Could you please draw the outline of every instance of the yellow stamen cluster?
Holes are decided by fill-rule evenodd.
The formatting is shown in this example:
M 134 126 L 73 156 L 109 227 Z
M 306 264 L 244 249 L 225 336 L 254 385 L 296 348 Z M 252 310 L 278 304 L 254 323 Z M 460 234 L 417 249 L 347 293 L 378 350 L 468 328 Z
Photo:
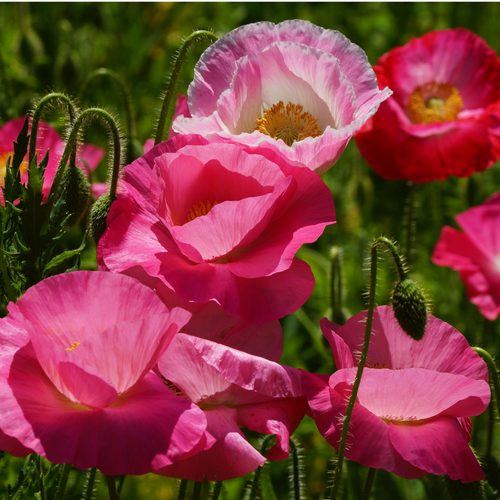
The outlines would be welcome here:
M 208 214 L 213 207 L 219 203 L 217 202 L 212 202 L 208 201 L 205 203 L 201 201 L 193 206 L 190 210 L 188 214 L 187 221 L 185 222 L 189 222 L 200 216 L 204 216 Z
M 255 121 L 256 126 L 255 130 L 267 135 L 277 140 L 280 139 L 290 147 L 295 141 L 300 141 L 308 137 L 318 137 L 323 133 L 318 126 L 317 121 L 309 112 L 303 112 L 303 105 L 296 105 L 290 102 L 285 106 L 282 100 L 280 102 L 265 110 L 261 118 Z
M 419 124 L 441 123 L 455 120 L 458 114 L 463 108 L 463 102 L 457 89 L 449 84 L 439 84 L 435 82 L 430 82 L 422 86 L 418 86 L 410 97 L 407 107 L 408 112 L 413 122 Z
M 13 152 L 9 153 L 0 154 L 0 186 L 2 187 L 5 185 L 6 167 L 9 156 L 11 157 L 11 165 L 13 158 Z M 28 162 L 24 159 L 20 166 L 19 172 L 22 177 L 27 170 L 28 168 Z
M 78 342 L 74 342 L 71 346 L 71 347 L 65 349 L 65 350 L 72 351 L 79 345 L 81 344 Z

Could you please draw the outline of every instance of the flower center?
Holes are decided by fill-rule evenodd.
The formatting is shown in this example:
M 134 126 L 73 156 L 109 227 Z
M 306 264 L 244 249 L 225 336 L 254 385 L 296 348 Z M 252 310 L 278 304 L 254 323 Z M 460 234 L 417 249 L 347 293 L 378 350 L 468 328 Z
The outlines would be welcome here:
M 14 153 L 12 152 L 0 154 L 0 186 L 5 186 L 6 167 L 9 156 L 11 157 L 11 164 L 12 166 L 13 157 Z M 20 166 L 19 170 L 21 178 L 28 169 L 28 164 L 27 160 L 23 160 Z
M 72 351 L 79 345 L 81 344 L 78 342 L 74 342 L 70 347 L 65 349 L 65 350 Z
M 213 207 L 220 202 L 212 202 L 208 201 L 205 203 L 201 201 L 193 206 L 190 210 L 188 214 L 187 221 L 185 222 L 189 222 L 200 216 L 204 216 L 208 214 Z
M 289 101 L 285 108 L 283 101 L 278 101 L 280 102 L 265 110 L 261 118 L 255 121 L 256 126 L 255 130 L 267 135 L 277 140 L 280 139 L 290 147 L 295 141 L 300 141 L 308 137 L 318 137 L 323 133 L 318 126 L 317 121 L 310 113 L 303 111 L 303 106 L 294 104 Z
M 463 102 L 457 89 L 449 84 L 439 84 L 435 82 L 428 83 L 417 87 L 410 97 L 408 104 L 407 109 L 411 118 L 414 123 L 420 124 L 441 123 L 455 120 L 458 114 L 463 108 Z

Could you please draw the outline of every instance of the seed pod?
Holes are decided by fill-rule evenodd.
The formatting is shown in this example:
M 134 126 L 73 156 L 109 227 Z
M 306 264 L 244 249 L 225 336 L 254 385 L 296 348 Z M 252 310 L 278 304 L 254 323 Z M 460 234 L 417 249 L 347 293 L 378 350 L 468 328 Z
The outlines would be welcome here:
M 425 328 L 427 320 L 427 301 L 424 293 L 418 283 L 410 279 L 405 279 L 397 283 L 394 289 L 392 297 L 392 303 L 395 317 L 403 330 L 409 335 L 416 340 L 421 340 L 425 332 Z
M 445 481 L 447 486 L 448 492 L 452 500 L 485 500 L 483 481 L 478 481 L 467 483 L 463 483 L 459 480 L 452 480 L 447 476 L 445 474 Z
M 89 219 L 89 234 L 95 243 L 97 245 L 100 238 L 106 229 L 106 223 L 108 214 L 113 200 L 107 192 L 99 197 L 92 207 Z

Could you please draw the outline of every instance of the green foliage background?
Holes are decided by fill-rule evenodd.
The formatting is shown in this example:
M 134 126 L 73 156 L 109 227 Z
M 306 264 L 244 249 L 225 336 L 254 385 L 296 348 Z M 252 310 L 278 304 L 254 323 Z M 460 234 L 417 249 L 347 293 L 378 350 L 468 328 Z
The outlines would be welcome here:
M 174 3 L 0 3 L 0 123 L 21 116 L 29 110 L 33 99 L 51 90 L 63 90 L 77 97 L 85 77 L 96 68 L 107 67 L 119 73 L 128 84 L 136 110 L 137 134 L 141 143 L 152 137 L 161 102 L 159 98 L 174 55 L 182 39 L 196 29 L 212 29 L 219 37 L 240 25 L 264 20 L 274 22 L 297 18 L 340 31 L 365 50 L 372 65 L 385 52 L 431 30 L 458 27 L 468 28 L 485 39 L 497 52 L 500 47 L 500 3 Z M 353 315 L 365 308 L 363 294 L 368 282 L 365 264 L 371 239 L 382 234 L 400 241 L 403 213 L 409 188 L 406 183 L 385 181 L 372 172 L 360 155 L 353 140 L 339 161 L 323 178 L 332 191 L 337 211 L 337 224 L 327 228 L 319 241 L 300 250 L 299 256 L 310 264 L 315 274 L 316 286 L 311 298 L 301 311 L 282 320 L 285 333 L 283 363 L 313 372 L 331 373 L 333 369 L 331 354 L 319 331 L 318 320 L 325 316 L 331 317 L 330 298 L 330 253 L 332 246 L 341 247 L 344 257 L 345 309 Z M 411 276 L 422 284 L 433 304 L 433 314 L 457 327 L 473 344 L 486 346 L 493 354 L 500 352 L 500 324 L 486 321 L 468 301 L 457 273 L 432 265 L 430 256 L 444 224 L 456 226 L 454 215 L 485 201 L 486 197 L 500 189 L 500 169 L 498 164 L 485 172 L 466 179 L 451 178 L 445 181 L 417 186 L 416 236 L 411 257 Z M 312 420 L 306 417 L 295 434 L 304 451 L 304 482 L 306 499 L 321 499 L 326 486 L 326 471 L 335 452 L 318 433 Z M 379 470 L 372 494 L 373 499 L 447 499 L 442 479 L 429 475 L 421 480 L 406 481 Z M 176 481 L 150 474 L 139 478 L 127 478 L 121 499 L 170 499 L 176 496 Z M 123 106 L 113 85 L 105 80 L 92 84 L 84 105 L 100 105 L 123 119 Z M 263 499 L 288 499 L 287 464 L 275 462 L 264 471 L 274 490 L 262 490 Z M 348 462 L 343 489 L 345 499 L 361 498 L 367 468 Z M 4 496 L 7 483 L 14 484 L 24 461 L 6 455 L 0 462 L 0 497 Z M 378 304 L 388 303 L 395 275 L 391 266 L 381 260 Z M 192 78 L 194 65 L 205 47 L 197 46 L 189 53 L 178 88 L 184 94 Z M 490 414 L 476 418 L 472 443 L 480 454 L 484 453 L 486 429 Z M 240 499 L 248 477 L 226 482 L 223 499 Z M 70 477 L 67 498 L 79 498 L 84 474 L 75 470 Z M 86 132 L 86 140 L 107 148 L 107 137 L 96 125 Z M 93 268 L 93 248 L 88 248 L 83 260 L 84 267 Z M 61 127 L 58 112 L 45 117 L 56 127 Z M 82 230 L 77 228 L 67 237 L 77 242 Z M 494 453 L 500 459 L 499 440 L 495 440 Z M 105 160 L 97 175 L 106 178 Z M 99 498 L 106 498 L 105 488 L 98 487 Z

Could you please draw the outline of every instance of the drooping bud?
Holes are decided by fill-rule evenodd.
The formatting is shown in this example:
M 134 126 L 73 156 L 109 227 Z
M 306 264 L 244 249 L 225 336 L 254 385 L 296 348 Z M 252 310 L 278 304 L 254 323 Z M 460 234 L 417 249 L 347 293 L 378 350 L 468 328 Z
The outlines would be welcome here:
M 485 500 L 483 481 L 478 481 L 467 483 L 463 483 L 459 480 L 452 480 L 447 476 L 445 474 L 445 481 L 447 486 L 448 492 L 452 500 Z
M 96 245 L 106 229 L 106 224 L 107 218 L 111 205 L 114 200 L 108 193 L 105 193 L 99 197 L 92 207 L 89 219 L 88 229 L 90 237 L 92 238 Z
M 90 189 L 89 184 L 82 169 L 70 162 L 63 174 L 57 197 L 58 198 L 62 197 L 64 200 L 66 212 L 72 215 L 66 224 L 71 227 L 76 224 L 87 211 L 90 203 Z
M 425 332 L 425 328 L 427 320 L 427 301 L 424 293 L 420 286 L 414 281 L 410 279 L 404 279 L 396 284 L 392 297 L 392 303 L 395 317 L 403 330 L 415 340 L 421 340 Z

